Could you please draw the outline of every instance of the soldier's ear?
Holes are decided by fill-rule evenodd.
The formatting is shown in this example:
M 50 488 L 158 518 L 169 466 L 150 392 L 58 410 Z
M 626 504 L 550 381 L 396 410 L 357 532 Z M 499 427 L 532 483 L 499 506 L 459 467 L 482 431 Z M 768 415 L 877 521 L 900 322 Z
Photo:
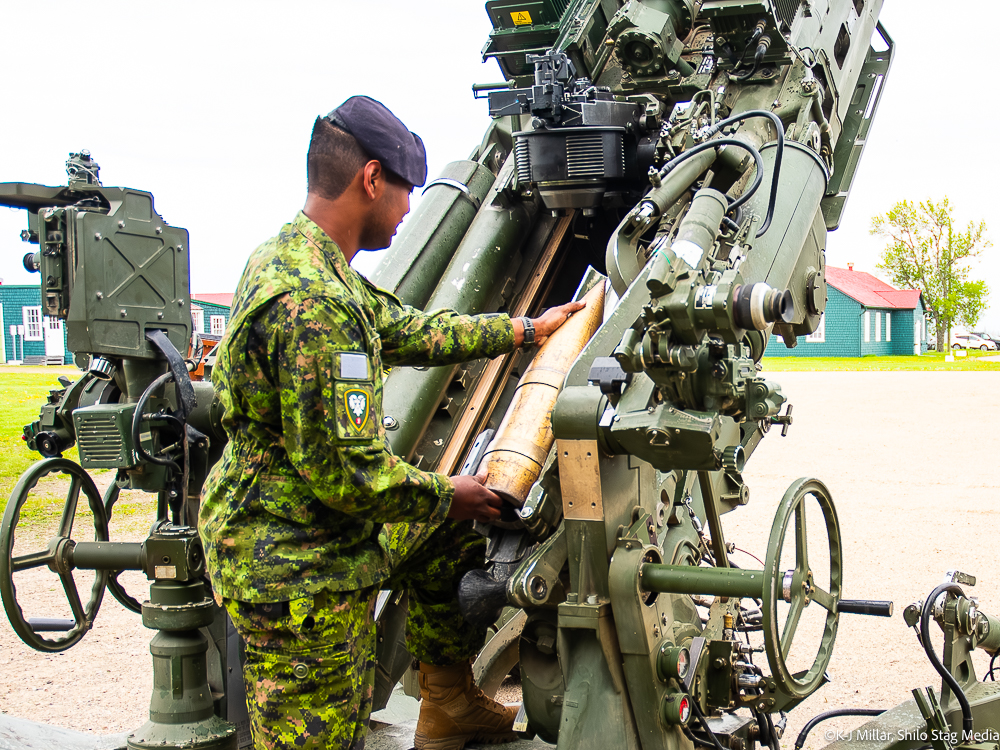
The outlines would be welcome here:
M 384 186 L 384 179 L 385 177 L 381 163 L 377 160 L 371 160 L 365 164 L 362 170 L 362 187 L 369 199 L 374 201 L 380 196 Z

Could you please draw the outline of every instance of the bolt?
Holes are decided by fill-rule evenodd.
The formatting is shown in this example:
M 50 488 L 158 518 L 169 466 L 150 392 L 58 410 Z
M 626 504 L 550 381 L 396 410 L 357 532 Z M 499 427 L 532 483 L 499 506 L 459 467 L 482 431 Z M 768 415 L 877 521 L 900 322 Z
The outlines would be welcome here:
M 125 222 L 122 220 L 121 219 L 118 223 L 118 227 L 121 228 L 125 228 Z
M 162 227 L 156 227 L 155 231 L 157 235 L 162 234 Z
M 522 519 L 528 519 L 532 517 L 534 510 L 531 506 L 523 506 L 520 511 L 519 514 Z
M 100 241 L 102 238 L 101 232 L 100 234 L 99 232 L 94 235 L 95 240 Z
M 97 292 L 96 293 L 96 298 L 99 300 L 103 299 L 103 293 L 99 291 Z
M 125 309 L 121 309 L 120 312 L 121 317 L 127 317 L 127 312 Z
M 383 427 L 387 430 L 394 430 L 398 429 L 399 425 L 398 421 L 390 415 L 386 415 L 383 419 Z
M 161 320 L 163 319 L 164 315 L 162 311 L 157 313 L 157 318 Z

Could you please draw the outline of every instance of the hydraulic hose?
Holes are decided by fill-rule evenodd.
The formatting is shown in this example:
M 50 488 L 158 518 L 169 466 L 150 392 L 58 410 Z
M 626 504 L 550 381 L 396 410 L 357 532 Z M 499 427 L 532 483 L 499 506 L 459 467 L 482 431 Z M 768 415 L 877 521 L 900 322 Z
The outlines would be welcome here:
M 807 722 L 799 734 L 794 745 L 794 750 L 801 750 L 808 734 L 818 724 L 829 719 L 844 716 L 877 716 L 883 714 L 885 709 L 849 709 L 837 709 L 824 712 L 815 716 Z
M 936 587 L 924 602 L 921 612 L 920 625 L 921 641 L 926 654 L 932 665 L 955 695 L 961 707 L 963 718 L 963 735 L 970 736 L 973 730 L 973 719 L 970 704 L 963 690 L 956 679 L 943 665 L 932 647 L 929 635 L 929 623 L 934 603 L 942 593 L 949 592 L 964 597 L 965 593 L 961 587 L 954 583 L 943 583 Z
M 714 733 L 710 728 L 704 715 L 698 706 L 697 702 L 688 695 L 692 710 L 705 732 L 712 742 L 712 745 L 718 750 L 725 750 Z
M 783 154 L 784 142 L 784 127 L 780 118 L 772 112 L 764 110 L 749 110 L 728 118 L 718 123 L 709 131 L 710 135 L 719 132 L 725 127 L 750 119 L 761 117 L 771 120 L 777 131 L 777 146 L 767 213 L 763 224 L 755 236 L 761 237 L 768 229 L 772 220 Z M 751 193 L 747 191 L 744 195 L 748 198 Z
M 732 138 L 720 138 L 704 142 L 687 150 L 667 163 L 660 171 L 661 180 L 682 163 L 695 155 L 704 151 L 722 146 L 732 146 L 743 149 L 750 153 L 755 162 L 756 170 L 754 181 L 742 195 L 730 204 L 728 210 L 731 211 L 740 207 L 756 192 L 762 182 L 763 160 L 758 150 L 748 143 Z
M 134 447 L 140 457 L 152 463 L 169 467 L 179 473 L 181 469 L 177 463 L 169 459 L 154 456 L 143 448 L 140 437 L 141 431 L 141 424 L 143 420 L 142 413 L 152 393 L 173 379 L 173 374 L 169 372 L 158 377 L 144 390 L 137 403 L 133 416 L 131 433 Z M 182 429 L 182 439 L 186 438 Z

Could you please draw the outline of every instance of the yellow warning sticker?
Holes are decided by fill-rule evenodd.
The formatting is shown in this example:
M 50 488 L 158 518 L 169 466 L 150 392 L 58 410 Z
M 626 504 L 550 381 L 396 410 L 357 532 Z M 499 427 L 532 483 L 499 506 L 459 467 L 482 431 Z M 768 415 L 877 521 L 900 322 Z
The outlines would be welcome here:
M 515 11 L 510 13 L 515 26 L 528 25 L 532 25 L 532 20 L 529 11 L 525 10 L 520 11 Z

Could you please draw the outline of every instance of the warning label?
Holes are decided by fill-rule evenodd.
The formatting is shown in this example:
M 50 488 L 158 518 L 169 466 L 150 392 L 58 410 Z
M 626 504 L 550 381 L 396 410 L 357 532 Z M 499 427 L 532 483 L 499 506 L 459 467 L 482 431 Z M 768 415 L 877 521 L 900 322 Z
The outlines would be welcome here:
M 515 26 L 530 25 L 532 24 L 532 19 L 529 12 L 525 10 L 520 11 L 515 11 L 510 13 Z

